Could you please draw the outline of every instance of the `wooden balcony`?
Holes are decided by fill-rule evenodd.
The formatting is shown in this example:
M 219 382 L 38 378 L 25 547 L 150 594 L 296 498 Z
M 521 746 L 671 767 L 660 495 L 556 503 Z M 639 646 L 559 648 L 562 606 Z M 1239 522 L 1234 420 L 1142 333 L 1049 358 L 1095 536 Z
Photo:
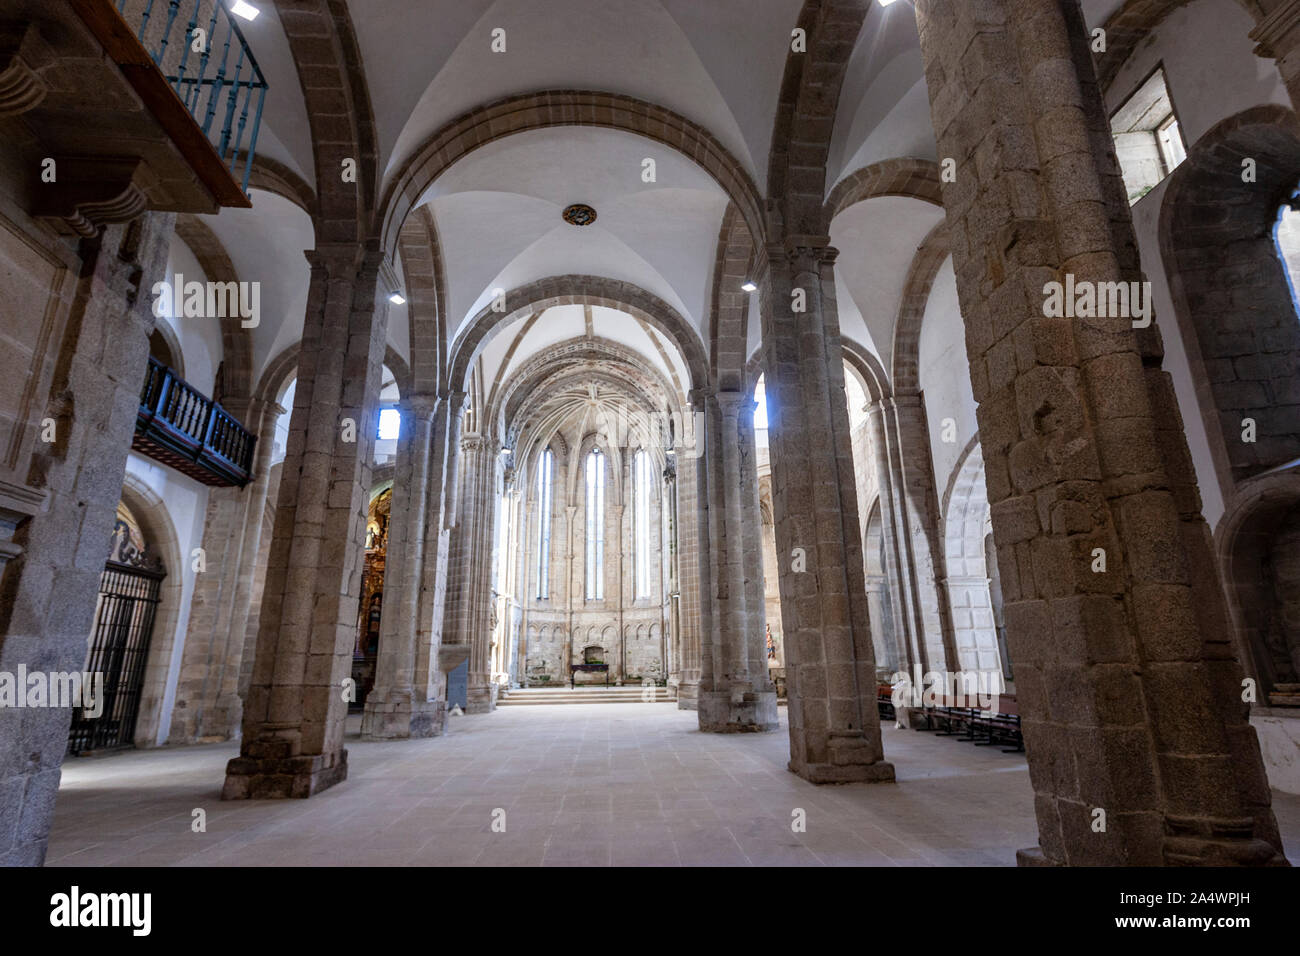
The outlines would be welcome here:
M 91 236 L 103 225 L 128 221 L 146 210 L 213 214 L 223 207 L 250 207 L 247 189 L 268 85 L 225 0 L 10 0 L 0 27 L 0 136 L 24 152 L 22 165 L 34 170 L 29 211 L 65 234 Z
M 256 438 L 218 404 L 181 379 L 172 369 L 150 358 L 139 409 L 132 448 L 205 484 L 218 487 L 245 486 L 251 480 Z

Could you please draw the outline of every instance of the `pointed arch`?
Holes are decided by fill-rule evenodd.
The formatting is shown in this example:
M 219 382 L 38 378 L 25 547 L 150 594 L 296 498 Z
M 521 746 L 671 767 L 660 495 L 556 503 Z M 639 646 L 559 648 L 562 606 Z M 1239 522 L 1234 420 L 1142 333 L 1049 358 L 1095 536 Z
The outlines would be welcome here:
M 453 389 L 466 380 L 466 372 L 496 331 L 532 311 L 540 311 L 560 305 L 579 304 L 604 307 L 626 312 L 654 327 L 677 345 L 691 377 L 692 387 L 698 387 L 707 381 L 707 363 L 702 342 L 691 324 L 666 302 L 634 284 L 596 276 L 566 275 L 542 279 L 511 291 L 506 295 L 507 311 L 495 312 L 490 304 L 483 308 L 453 345 L 448 383 Z
M 737 159 L 703 127 L 666 108 L 620 94 L 596 91 L 548 90 L 501 99 L 476 108 L 450 121 L 426 140 L 419 149 L 394 172 L 385 191 L 376 227 L 383 249 L 392 253 L 401 227 L 423 195 L 451 165 L 474 150 L 507 136 L 539 129 L 566 126 L 593 126 L 619 130 L 651 139 L 682 153 L 710 174 L 738 207 L 753 237 L 763 237 L 763 205 L 756 185 Z

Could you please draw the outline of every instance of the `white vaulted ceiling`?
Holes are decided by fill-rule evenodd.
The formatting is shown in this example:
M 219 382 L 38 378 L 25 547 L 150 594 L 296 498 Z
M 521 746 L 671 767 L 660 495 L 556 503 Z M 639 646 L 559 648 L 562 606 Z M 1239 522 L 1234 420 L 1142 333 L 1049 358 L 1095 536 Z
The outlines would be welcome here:
M 381 168 L 388 175 L 442 125 L 476 106 L 513 95 L 547 89 L 588 89 L 624 94 L 669 108 L 706 128 L 762 183 L 790 31 L 798 16 L 801 0 L 654 0 L 494 0 L 351 0 L 349 7 L 365 63 L 376 116 Z M 506 53 L 491 52 L 492 30 L 506 30 Z
M 837 299 L 842 333 L 874 351 L 887 369 L 891 366 L 894 331 L 905 285 L 916 250 L 930 232 L 943 218 L 943 209 L 909 197 L 883 196 L 855 204 L 836 217 L 831 226 L 832 245 L 839 250 L 836 266 Z
M 783 76 L 801 0 L 347 0 L 373 114 L 381 174 L 385 180 L 437 130 L 465 112 L 502 98 L 545 90 L 594 90 L 628 95 L 671 110 L 700 125 L 732 154 L 763 192 Z M 690 159 L 650 138 L 598 127 L 550 127 L 497 139 L 460 157 L 419 199 L 434 214 L 445 281 L 445 349 L 500 288 L 511 290 L 543 278 L 576 273 L 627 282 L 647 291 L 681 314 L 707 348 L 718 237 L 728 198 L 714 180 Z M 833 130 L 825 188 L 867 164 L 901 157 L 936 158 L 912 2 L 904 0 L 883 8 L 873 2 L 850 59 Z M 840 215 L 833 228 L 843 332 L 888 360 L 899 295 L 916 247 L 942 213 L 925 203 L 891 198 L 860 204 Z M 279 198 L 256 192 L 253 211 L 229 210 L 208 219 L 243 278 L 263 281 L 263 328 L 254 331 L 255 370 L 300 339 L 309 273 L 302 252 L 315 244 L 306 216 Z M 261 18 L 243 27 L 271 84 L 260 151 L 314 181 L 314 162 L 299 73 L 271 0 L 263 0 Z M 600 316 L 598 334 L 619 340 L 687 383 L 676 345 L 622 313 Z M 409 306 L 390 307 L 389 341 L 399 355 L 409 356 Z M 536 348 L 554 316 L 547 314 L 517 347 L 506 374 Z M 599 218 L 587 228 L 568 225 L 560 212 L 575 201 L 593 205 Z M 1090 21 L 1109 14 L 1112 0 L 1084 0 Z M 756 296 L 748 323 L 750 353 L 760 344 Z M 492 30 L 506 30 L 506 53 L 491 52 Z M 656 182 L 642 182 L 643 159 L 656 160 Z
M 566 305 L 554 307 L 517 319 L 496 332 L 481 352 L 479 368 L 485 382 L 507 382 L 520 373 L 536 358 L 561 344 L 588 337 L 611 342 L 633 353 L 666 381 L 682 401 L 692 384 L 687 368 L 676 345 L 660 332 L 623 311 L 599 306 Z M 591 322 L 588 328 L 587 315 L 589 310 Z
M 641 137 L 617 131 L 586 127 L 539 130 L 512 136 L 475 151 L 443 175 L 425 197 L 434 211 L 450 281 L 448 313 L 453 339 L 462 333 L 466 322 L 492 301 L 494 288 L 511 290 L 549 276 L 574 274 L 599 276 L 633 283 L 668 303 L 700 330 L 709 315 L 710 280 L 719 226 L 728 198 L 702 169 L 681 155 Z M 578 201 L 595 207 L 598 219 L 590 226 L 577 227 L 562 220 L 563 209 Z M 648 156 L 656 160 L 656 183 L 642 182 L 642 160 Z

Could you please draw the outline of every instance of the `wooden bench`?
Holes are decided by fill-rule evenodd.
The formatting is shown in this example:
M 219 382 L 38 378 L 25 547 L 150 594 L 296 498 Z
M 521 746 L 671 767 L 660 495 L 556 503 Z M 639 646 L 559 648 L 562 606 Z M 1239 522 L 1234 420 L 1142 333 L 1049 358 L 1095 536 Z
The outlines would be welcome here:
M 998 698 L 999 712 L 991 713 L 976 708 L 947 706 L 943 704 L 921 708 L 926 724 L 921 729 L 935 732 L 937 736 L 953 736 L 980 746 L 1011 744 L 1003 753 L 1023 752 L 1024 746 L 1020 718 L 1015 698 L 1004 695 Z
M 896 711 L 893 701 L 893 687 L 888 684 L 879 684 L 877 696 L 879 717 L 882 722 L 891 721 L 896 721 L 897 717 Z

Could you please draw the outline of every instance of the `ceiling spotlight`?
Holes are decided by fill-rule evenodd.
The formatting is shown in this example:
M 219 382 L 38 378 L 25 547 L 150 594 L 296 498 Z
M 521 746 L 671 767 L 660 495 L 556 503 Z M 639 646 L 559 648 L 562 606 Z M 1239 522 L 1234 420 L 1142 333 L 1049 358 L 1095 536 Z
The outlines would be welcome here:
M 401 305 L 405 304 L 407 300 L 398 292 L 394 292 L 389 297 L 390 302 L 396 305 Z
M 258 8 L 242 0 L 236 0 L 230 11 L 235 14 L 249 21 L 253 21 L 258 16 L 260 12 Z
M 742 290 L 748 293 L 752 293 L 758 290 L 757 285 L 752 281 L 746 280 L 741 286 Z
M 896 1 L 894 0 L 878 0 L 880 5 L 886 7 Z

